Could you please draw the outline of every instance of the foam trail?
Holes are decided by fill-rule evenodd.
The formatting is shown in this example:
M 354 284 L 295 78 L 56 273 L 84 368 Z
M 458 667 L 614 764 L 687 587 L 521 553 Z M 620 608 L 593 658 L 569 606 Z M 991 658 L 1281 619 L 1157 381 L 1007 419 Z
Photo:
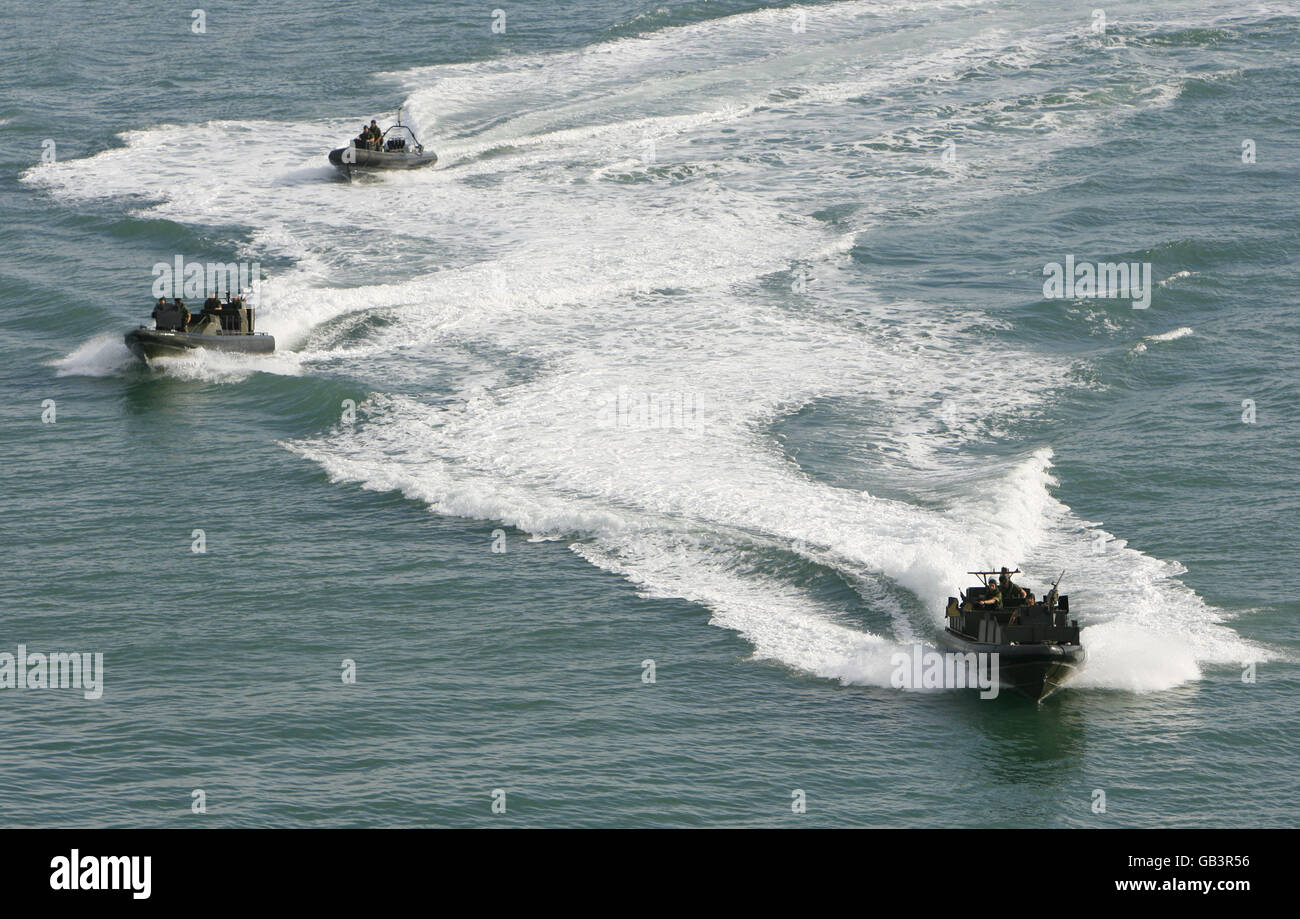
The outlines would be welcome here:
M 728 571 L 726 564 L 700 565 L 697 552 L 687 545 L 661 545 L 652 553 L 645 546 L 637 563 L 629 563 L 630 550 L 626 545 L 617 552 L 590 545 L 574 545 L 574 550 L 591 563 L 624 576 L 642 588 L 644 596 L 679 598 L 707 607 L 713 614 L 711 624 L 738 632 L 754 645 L 753 660 L 770 661 L 845 684 L 889 687 L 894 668 L 891 658 L 897 652 L 909 652 L 911 647 L 835 620 L 834 612 L 819 608 L 815 599 L 777 579 Z
M 1187 270 L 1181 270 L 1162 280 L 1157 282 L 1159 287 L 1165 287 L 1174 281 L 1193 276 L 1194 272 Z
M 1169 331 L 1145 337 L 1132 349 L 1134 353 L 1140 353 L 1146 351 L 1149 343 L 1161 343 L 1176 340 L 1194 335 L 1194 330 L 1189 327 L 1180 327 Z
M 241 381 L 258 372 L 278 374 L 284 376 L 296 376 L 302 373 L 300 362 L 294 354 L 277 352 L 269 355 L 249 355 L 203 350 L 197 350 L 183 355 L 154 358 L 149 361 L 150 368 L 178 379 L 210 383 L 228 383 Z

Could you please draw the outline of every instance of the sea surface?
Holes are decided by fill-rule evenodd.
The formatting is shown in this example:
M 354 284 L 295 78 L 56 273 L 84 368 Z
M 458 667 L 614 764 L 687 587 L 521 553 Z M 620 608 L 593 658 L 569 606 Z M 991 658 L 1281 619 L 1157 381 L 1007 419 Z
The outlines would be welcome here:
M 102 653 L 102 696 L 67 688 L 0 688 L 0 825 L 12 826 L 1223 827 L 1297 826 L 1300 753 L 1300 183 L 1300 6 L 1283 0 L 1144 0 L 1101 6 L 1056 0 L 896 0 L 766 5 L 743 0 L 530 2 L 494 5 L 455 1 L 205 3 L 201 32 L 188 4 L 6 1 L 0 13 L 0 469 L 0 651 Z M 968 571 L 1007 564 L 1040 593 L 1060 575 L 1091 659 L 1078 681 L 1040 705 L 1007 695 L 894 688 L 895 655 L 935 642 L 947 598 L 971 583 Z M 258 263 L 258 327 L 277 336 L 275 355 L 137 361 L 121 338 L 150 315 L 155 265 L 175 260 Z M 344 180 L 325 159 L 372 118 L 389 125 L 398 110 L 440 160 L 433 169 Z M 1150 264 L 1151 299 L 1045 296 L 1044 267 L 1064 260 Z

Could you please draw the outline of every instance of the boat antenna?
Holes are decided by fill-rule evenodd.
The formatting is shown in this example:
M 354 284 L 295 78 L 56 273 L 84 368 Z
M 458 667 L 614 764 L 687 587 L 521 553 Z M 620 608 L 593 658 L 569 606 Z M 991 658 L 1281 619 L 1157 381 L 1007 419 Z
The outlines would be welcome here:
M 396 122 L 399 126 L 401 123 L 401 112 L 402 106 L 399 105 L 397 112 L 397 118 Z

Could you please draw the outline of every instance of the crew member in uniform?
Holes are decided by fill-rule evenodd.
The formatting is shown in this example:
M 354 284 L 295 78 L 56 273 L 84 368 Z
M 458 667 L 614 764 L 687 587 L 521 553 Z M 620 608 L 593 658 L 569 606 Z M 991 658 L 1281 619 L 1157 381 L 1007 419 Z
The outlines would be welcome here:
M 1008 603 L 1017 603 L 1026 599 L 1026 590 L 1011 582 L 1009 569 L 1003 566 L 998 581 L 998 588 L 1004 601 Z
M 975 601 L 975 606 L 992 607 L 996 609 L 1001 609 L 1003 605 L 1003 596 L 999 589 L 997 580 L 990 578 L 988 581 L 988 594 L 986 598 L 982 600 Z

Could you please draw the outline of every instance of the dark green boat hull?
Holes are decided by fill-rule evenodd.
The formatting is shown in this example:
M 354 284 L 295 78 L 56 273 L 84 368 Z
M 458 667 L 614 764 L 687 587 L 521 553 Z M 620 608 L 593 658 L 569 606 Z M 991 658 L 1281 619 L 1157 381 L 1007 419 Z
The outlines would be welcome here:
M 947 651 L 965 653 L 998 654 L 999 686 L 1009 689 L 1036 701 L 1042 701 L 1075 677 L 1086 661 L 1086 653 L 1081 645 L 1058 643 L 1007 644 L 979 641 L 946 627 L 939 637 L 939 645 Z
M 267 354 L 275 351 L 275 338 L 265 333 L 249 334 L 201 334 L 140 328 L 127 333 L 125 339 L 126 346 L 136 355 L 146 359 L 184 355 L 200 349 L 205 350 L 247 354 Z
M 347 175 L 354 169 L 364 170 L 375 169 L 396 170 L 417 168 L 436 164 L 438 157 L 432 150 L 421 153 L 391 152 L 352 148 L 352 162 L 345 160 L 344 153 L 349 148 L 339 148 L 331 151 L 328 155 L 329 162 Z

